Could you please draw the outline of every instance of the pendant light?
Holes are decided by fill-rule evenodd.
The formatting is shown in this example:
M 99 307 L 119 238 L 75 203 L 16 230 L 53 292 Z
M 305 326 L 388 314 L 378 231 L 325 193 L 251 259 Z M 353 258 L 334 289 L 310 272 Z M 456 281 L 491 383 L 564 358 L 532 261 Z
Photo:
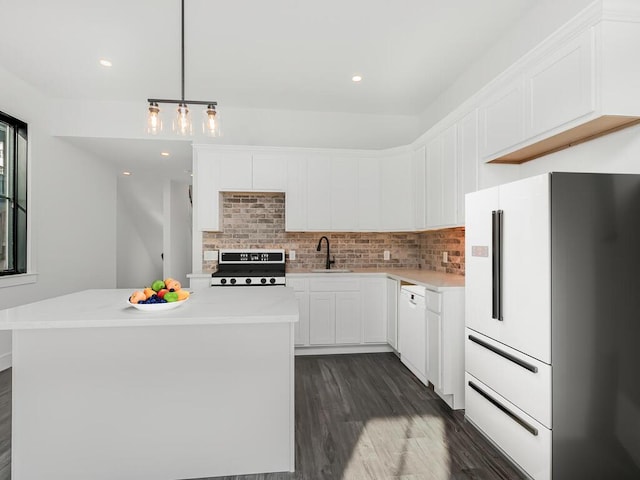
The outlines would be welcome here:
M 147 121 L 147 133 L 154 135 L 160 133 L 163 127 L 159 104 L 172 104 L 177 105 L 174 118 L 172 122 L 172 131 L 176 134 L 182 136 L 191 136 L 193 132 L 192 122 L 189 105 L 206 105 L 203 114 L 202 128 L 204 134 L 210 137 L 215 137 L 220 136 L 220 120 L 219 115 L 216 110 L 217 102 L 211 101 L 185 100 L 185 96 L 184 39 L 184 0 L 181 1 L 181 97 L 179 100 L 167 99 L 157 99 L 151 98 L 146 100 L 149 102 Z

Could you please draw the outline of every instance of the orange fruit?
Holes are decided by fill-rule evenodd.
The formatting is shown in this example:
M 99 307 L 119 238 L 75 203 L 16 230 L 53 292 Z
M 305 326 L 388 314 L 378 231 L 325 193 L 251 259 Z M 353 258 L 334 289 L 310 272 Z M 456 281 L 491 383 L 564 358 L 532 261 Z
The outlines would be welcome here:
M 141 301 L 146 300 L 146 297 L 144 293 L 140 291 L 134 291 L 130 297 L 129 300 L 132 304 L 136 304 L 140 302 Z
M 186 290 L 181 290 L 177 291 L 178 295 L 178 299 L 179 301 L 184 300 L 186 300 L 190 295 L 188 291 Z
M 177 292 L 178 291 L 181 289 L 181 285 L 178 281 L 173 279 L 169 279 L 169 282 L 165 282 L 166 288 L 170 290 L 172 289 Z
M 143 292 L 145 296 L 145 300 L 149 298 L 156 293 L 153 289 L 146 287 Z

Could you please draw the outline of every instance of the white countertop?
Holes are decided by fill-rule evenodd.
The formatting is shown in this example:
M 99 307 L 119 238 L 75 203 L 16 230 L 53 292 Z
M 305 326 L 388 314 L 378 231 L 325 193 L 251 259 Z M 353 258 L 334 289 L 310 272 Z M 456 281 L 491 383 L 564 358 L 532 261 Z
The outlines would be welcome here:
M 298 321 L 298 304 L 292 289 L 285 287 L 264 287 L 260 288 L 212 288 L 196 292 L 182 305 L 174 309 L 161 312 L 144 312 L 128 305 L 127 301 L 133 289 L 119 289 L 87 290 L 24 305 L 0 311 L 0 330 L 139 326 L 259 323 L 292 323 Z
M 432 290 L 439 291 L 445 290 L 451 288 L 463 288 L 465 284 L 465 277 L 461 275 L 450 274 L 423 269 L 397 269 L 357 268 L 345 273 L 319 273 L 308 270 L 299 270 L 293 269 L 287 271 L 287 276 L 293 276 L 336 277 L 352 275 L 383 275 L 401 281 L 422 285 Z

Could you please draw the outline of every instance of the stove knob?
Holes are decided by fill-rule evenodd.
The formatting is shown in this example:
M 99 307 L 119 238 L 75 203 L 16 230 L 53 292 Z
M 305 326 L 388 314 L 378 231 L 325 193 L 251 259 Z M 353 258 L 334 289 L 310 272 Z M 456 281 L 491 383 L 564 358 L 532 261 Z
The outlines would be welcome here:
M 220 282 L 223 286 L 224 285 L 227 283 L 227 279 L 224 278 L 220 280 Z
M 230 281 L 231 284 L 235 284 L 236 283 L 236 279 L 234 278 L 233 277 Z
M 247 278 L 246 280 L 246 284 L 251 284 L 252 280 L 251 282 L 251 278 Z
M 266 278 L 262 278 L 261 281 L 262 284 L 266 284 L 267 282 Z
M 276 283 L 276 279 L 275 278 L 271 278 L 270 281 L 271 284 L 275 284 Z

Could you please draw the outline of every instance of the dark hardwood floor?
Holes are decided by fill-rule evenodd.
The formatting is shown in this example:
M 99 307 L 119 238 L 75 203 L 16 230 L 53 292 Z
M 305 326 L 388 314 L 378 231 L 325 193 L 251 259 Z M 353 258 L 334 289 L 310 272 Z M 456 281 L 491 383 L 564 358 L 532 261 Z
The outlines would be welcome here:
M 296 357 L 296 473 L 216 477 L 225 480 L 423 480 L 472 480 L 512 480 L 525 478 L 464 419 L 462 411 L 454 412 L 432 391 L 419 382 L 401 363 L 395 355 L 389 353 L 327 356 Z
M 482 437 L 464 420 L 462 411 L 452 412 L 433 391 L 424 387 L 400 362 L 394 354 L 360 354 L 352 355 L 296 357 L 296 472 L 226 477 L 216 477 L 225 480 L 440 480 L 512 480 L 524 478 Z M 0 371 L 0 480 L 10 480 L 11 370 Z

